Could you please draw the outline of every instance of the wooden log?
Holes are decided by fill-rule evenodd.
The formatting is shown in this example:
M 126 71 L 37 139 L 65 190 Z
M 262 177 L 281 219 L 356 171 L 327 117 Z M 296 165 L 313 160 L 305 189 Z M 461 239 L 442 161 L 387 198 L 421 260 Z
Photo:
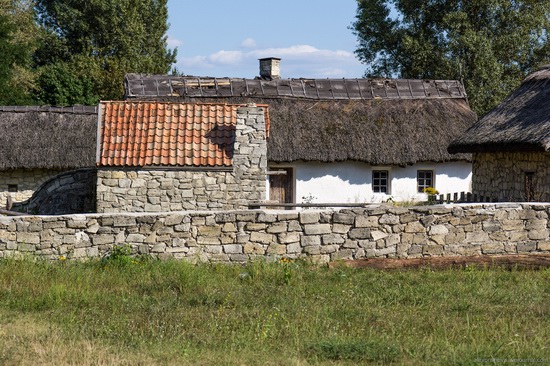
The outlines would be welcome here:
M 28 214 L 19 212 L 11 211 L 3 209 L 0 209 L 0 215 L 15 216 L 28 216 Z
M 491 256 L 487 255 L 452 257 L 431 257 L 404 259 L 376 258 L 330 262 L 328 267 L 333 268 L 340 266 L 354 268 L 368 268 L 389 270 L 394 269 L 405 269 L 426 268 L 437 269 L 464 268 L 469 266 L 490 267 L 497 267 L 509 269 L 533 269 L 550 268 L 550 254 L 542 253 L 537 254 L 513 255 L 501 255 Z

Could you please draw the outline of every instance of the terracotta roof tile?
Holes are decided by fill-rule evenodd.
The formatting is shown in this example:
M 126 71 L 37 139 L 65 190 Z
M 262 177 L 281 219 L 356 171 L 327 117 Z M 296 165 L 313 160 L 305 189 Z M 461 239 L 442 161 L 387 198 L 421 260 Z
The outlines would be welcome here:
M 99 166 L 142 166 L 153 165 L 226 167 L 231 166 L 235 131 L 237 105 L 215 104 L 190 104 L 182 103 L 113 101 L 101 103 L 101 132 Z

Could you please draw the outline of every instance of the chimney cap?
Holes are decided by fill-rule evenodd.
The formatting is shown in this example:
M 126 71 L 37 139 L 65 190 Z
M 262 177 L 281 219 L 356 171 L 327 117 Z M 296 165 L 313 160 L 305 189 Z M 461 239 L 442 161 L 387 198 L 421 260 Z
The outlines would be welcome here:
M 281 58 L 275 57 L 266 57 L 264 58 L 260 58 L 259 61 L 270 60 L 279 60 L 280 62 Z

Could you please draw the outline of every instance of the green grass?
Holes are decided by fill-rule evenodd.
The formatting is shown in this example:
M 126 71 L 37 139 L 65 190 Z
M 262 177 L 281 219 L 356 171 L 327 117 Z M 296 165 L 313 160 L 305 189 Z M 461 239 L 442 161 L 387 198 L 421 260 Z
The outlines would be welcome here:
M 117 258 L 101 262 L 82 263 L 61 261 L 57 263 L 6 260 L 0 261 L 0 364 L 14 365 L 27 364 L 152 365 L 156 364 L 223 365 L 352 365 L 358 364 L 461 365 L 492 364 L 488 359 L 544 360 L 550 363 L 549 333 L 550 327 L 550 271 L 507 271 L 497 269 L 385 271 L 316 267 L 294 262 L 256 263 L 245 266 L 209 265 L 192 265 L 187 263 L 129 260 L 123 254 Z

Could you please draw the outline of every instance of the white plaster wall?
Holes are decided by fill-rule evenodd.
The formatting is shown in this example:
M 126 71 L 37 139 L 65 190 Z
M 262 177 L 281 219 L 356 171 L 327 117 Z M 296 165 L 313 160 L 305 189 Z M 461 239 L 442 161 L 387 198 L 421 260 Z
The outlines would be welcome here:
M 463 162 L 433 163 L 421 163 L 406 167 L 386 166 L 372 166 L 364 163 L 356 162 L 320 163 L 305 162 L 298 162 L 290 164 L 270 164 L 270 167 L 290 167 L 294 168 L 295 194 L 295 203 L 304 203 L 304 197 L 313 196 L 312 202 L 325 203 L 349 203 L 382 202 L 391 198 L 396 201 L 422 201 L 427 199 L 426 195 L 417 193 L 417 170 L 435 170 L 435 187 L 441 194 L 471 191 L 471 163 Z M 372 192 L 372 169 L 379 170 L 388 170 L 390 177 L 390 194 L 385 194 Z M 269 192 L 269 184 L 266 191 Z

